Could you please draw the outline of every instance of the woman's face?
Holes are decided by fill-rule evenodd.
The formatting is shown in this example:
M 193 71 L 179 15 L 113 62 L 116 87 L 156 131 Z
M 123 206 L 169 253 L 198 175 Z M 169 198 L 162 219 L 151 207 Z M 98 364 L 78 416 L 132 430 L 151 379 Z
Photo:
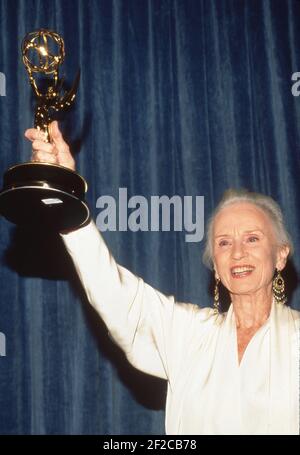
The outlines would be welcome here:
M 221 210 L 215 219 L 213 233 L 213 249 L 215 272 L 229 292 L 233 294 L 245 294 L 250 295 L 263 290 L 267 290 L 271 285 L 276 266 L 280 271 L 284 268 L 289 250 L 288 247 L 278 247 L 272 224 L 268 216 L 260 209 L 251 203 L 245 202 L 235 203 Z

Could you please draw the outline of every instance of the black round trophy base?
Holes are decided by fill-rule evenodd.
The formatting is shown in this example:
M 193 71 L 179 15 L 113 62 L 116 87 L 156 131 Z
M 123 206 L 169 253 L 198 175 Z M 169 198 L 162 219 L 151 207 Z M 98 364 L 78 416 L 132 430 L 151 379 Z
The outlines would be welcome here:
M 0 196 L 0 213 L 8 220 L 18 225 L 29 226 L 54 230 L 59 232 L 75 229 L 85 224 L 89 218 L 89 210 L 84 200 L 84 197 L 87 187 L 85 180 L 77 173 L 67 168 L 61 166 L 44 163 L 24 163 L 8 169 L 4 176 L 4 186 Z

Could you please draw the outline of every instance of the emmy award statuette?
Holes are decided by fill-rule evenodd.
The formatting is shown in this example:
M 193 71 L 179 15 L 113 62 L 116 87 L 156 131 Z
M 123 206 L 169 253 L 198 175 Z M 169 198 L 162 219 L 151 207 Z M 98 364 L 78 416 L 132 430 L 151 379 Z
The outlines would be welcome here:
M 18 225 L 41 226 L 58 231 L 74 229 L 84 224 L 89 219 L 89 210 L 84 200 L 87 189 L 86 181 L 77 173 L 63 166 L 44 162 L 27 162 L 10 167 L 5 173 L 3 180 L 3 188 L 0 194 L 0 213 L 10 221 Z M 40 29 L 25 36 L 22 45 L 22 56 L 36 100 L 35 119 L 34 126 L 45 133 L 47 143 L 51 140 L 49 125 L 54 118 L 55 113 L 66 110 L 74 101 L 79 82 L 79 71 L 76 77 L 72 88 L 66 93 L 63 88 L 63 78 L 59 79 L 59 67 L 65 58 L 64 41 L 58 34 L 50 30 Z

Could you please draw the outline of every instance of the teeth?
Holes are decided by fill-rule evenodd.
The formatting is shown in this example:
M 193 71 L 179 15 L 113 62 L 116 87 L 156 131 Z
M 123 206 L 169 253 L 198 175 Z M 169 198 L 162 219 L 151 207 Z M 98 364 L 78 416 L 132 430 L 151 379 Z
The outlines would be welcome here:
M 234 274 L 248 272 L 253 270 L 253 267 L 236 267 L 232 269 L 232 273 Z

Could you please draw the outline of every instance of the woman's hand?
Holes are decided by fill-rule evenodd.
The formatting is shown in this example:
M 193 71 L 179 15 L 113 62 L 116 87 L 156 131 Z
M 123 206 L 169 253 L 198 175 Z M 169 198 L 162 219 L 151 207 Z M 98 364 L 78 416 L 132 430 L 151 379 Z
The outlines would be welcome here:
M 57 164 L 68 168 L 75 171 L 75 161 L 66 142 L 65 142 L 59 129 L 57 121 L 53 121 L 49 126 L 51 142 L 45 142 L 46 138 L 45 133 L 39 130 L 33 128 L 25 130 L 25 137 L 32 142 L 32 154 L 31 161 L 38 162 L 45 162 L 53 164 Z

